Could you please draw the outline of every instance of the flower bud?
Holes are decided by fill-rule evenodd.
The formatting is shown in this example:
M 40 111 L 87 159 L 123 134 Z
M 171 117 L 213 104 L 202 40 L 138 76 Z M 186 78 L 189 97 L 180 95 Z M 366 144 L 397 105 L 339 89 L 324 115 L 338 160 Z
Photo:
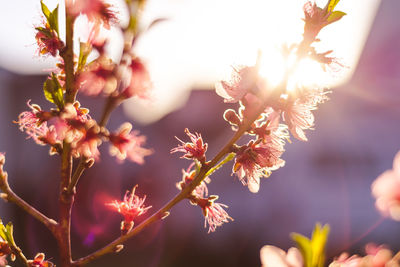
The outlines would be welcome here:
M 224 113 L 223 118 L 227 121 L 232 125 L 239 126 L 241 124 L 241 120 L 238 114 L 232 109 L 227 109 Z

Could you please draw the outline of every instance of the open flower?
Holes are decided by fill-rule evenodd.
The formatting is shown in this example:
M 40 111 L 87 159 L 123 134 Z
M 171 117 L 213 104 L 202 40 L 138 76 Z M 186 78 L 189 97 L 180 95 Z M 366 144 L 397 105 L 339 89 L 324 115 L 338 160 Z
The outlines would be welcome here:
M 73 129 L 69 133 L 77 132 L 73 138 L 75 138 L 71 145 L 73 149 L 72 153 L 76 157 L 84 156 L 88 158 L 92 158 L 97 159 L 99 158 L 100 154 L 98 147 L 101 143 L 99 132 L 100 132 L 100 128 L 94 120 L 89 120 L 85 125 L 85 129 L 81 131 L 77 131 Z
M 137 187 L 137 185 L 133 187 L 131 194 L 128 190 L 124 197 L 123 201 L 119 201 L 115 200 L 111 203 L 106 204 L 113 207 L 117 210 L 117 211 L 124 216 L 124 220 L 121 225 L 121 230 L 126 233 L 130 231 L 133 227 L 135 218 L 145 213 L 152 206 L 145 207 L 144 204 L 146 197 L 141 198 L 134 194 Z
M 94 22 L 95 25 L 102 25 L 109 30 L 110 26 L 110 23 L 114 23 L 114 22 L 118 21 L 116 14 L 112 9 L 111 11 L 111 5 L 102 0 L 68 0 L 66 4 L 68 9 L 69 13 L 75 16 L 77 16 L 80 14 L 86 15 L 89 21 Z
M 117 83 L 116 79 L 114 75 L 114 70 L 115 64 L 109 59 L 103 56 L 101 56 L 94 61 L 88 64 L 80 74 L 79 74 L 76 82 L 80 92 L 90 96 L 95 96 L 101 94 L 99 93 L 110 94 L 116 89 Z
M 131 58 L 131 62 L 127 68 L 130 78 L 126 88 L 121 92 L 121 96 L 125 98 L 129 98 L 135 96 L 143 98 L 148 98 L 150 89 L 152 88 L 152 84 L 149 73 L 146 67 L 140 58 L 136 57 L 132 59 Z
M 271 141 L 265 142 L 267 143 L 250 141 L 247 145 L 240 148 L 236 156 L 233 171 L 238 177 L 241 182 L 248 187 L 251 192 L 256 193 L 259 191 L 260 183 L 260 178 L 265 176 L 268 177 L 272 171 L 284 166 L 285 162 L 280 157 L 284 151 L 283 145 L 280 142 L 276 143 Z
M 287 253 L 279 248 L 274 246 L 266 245 L 260 251 L 260 255 L 262 267 L 303 267 L 304 260 L 299 250 L 293 247 L 289 249 Z
M 242 66 L 233 69 L 232 75 L 230 81 L 221 81 L 215 85 L 217 94 L 224 98 L 225 98 L 225 102 L 231 103 L 235 103 L 242 100 L 247 93 L 256 92 L 258 72 L 258 68 L 255 66 Z
M 216 231 L 216 227 L 220 226 L 224 223 L 228 223 L 230 219 L 232 222 L 233 220 L 224 209 L 224 208 L 228 208 L 228 206 L 220 203 L 215 203 L 214 201 L 218 199 L 218 196 L 213 195 L 207 198 L 196 198 L 198 199 L 191 201 L 194 202 L 201 207 L 205 218 L 204 227 L 206 228 L 208 223 L 209 229 L 208 233 Z
M 39 48 L 39 54 L 41 55 L 45 55 L 49 54 L 54 57 L 56 57 L 59 51 L 64 47 L 64 43 L 60 40 L 58 35 L 56 31 L 53 29 L 51 29 L 49 23 L 45 22 L 43 22 L 43 27 L 40 26 L 35 28 L 37 32 L 35 36 L 35 38 Z
M 171 153 L 180 152 L 186 153 L 180 158 L 192 159 L 196 159 L 200 161 L 200 162 L 204 162 L 205 160 L 205 153 L 207 149 L 208 145 L 208 144 L 203 142 L 201 135 L 197 133 L 195 134 L 190 133 L 190 132 L 186 127 L 185 132 L 190 138 L 191 142 L 186 143 L 182 141 L 176 137 L 177 140 L 181 142 L 181 145 L 171 150 Z
M 128 157 L 130 160 L 139 164 L 144 164 L 144 157 L 152 154 L 152 150 L 148 149 L 142 147 L 146 140 L 146 136 L 140 136 L 137 131 L 131 132 L 132 126 L 130 123 L 124 123 L 119 129 L 116 133 L 110 134 L 109 139 L 112 145 L 110 148 L 110 154 L 116 156 L 120 160 L 124 160 Z
M 400 150 L 396 155 L 393 162 L 393 169 L 387 171 L 382 174 L 375 180 L 371 186 L 372 191 L 372 195 L 376 198 L 376 207 L 384 216 L 388 216 L 395 220 L 400 221 Z
M 290 96 L 286 100 L 285 98 L 281 107 L 282 115 L 284 120 L 288 126 L 291 133 L 296 139 L 303 141 L 307 141 L 304 130 L 311 129 L 314 125 L 314 116 L 312 113 L 313 110 L 317 109 L 317 105 L 323 102 L 329 98 L 326 96 L 327 92 L 320 90 L 309 90 L 305 89 L 299 91 L 299 96 L 295 98 Z

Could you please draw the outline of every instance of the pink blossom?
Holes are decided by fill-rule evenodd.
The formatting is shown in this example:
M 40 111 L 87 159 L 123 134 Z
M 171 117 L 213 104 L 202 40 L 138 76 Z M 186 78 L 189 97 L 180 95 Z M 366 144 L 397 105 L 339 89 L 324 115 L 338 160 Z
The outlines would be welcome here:
M 251 192 L 256 193 L 259 191 L 260 182 L 260 178 L 266 176 L 268 177 L 272 171 L 284 166 L 285 162 L 280 157 L 284 151 L 282 143 L 269 140 L 265 143 L 260 142 L 256 143 L 252 141 L 247 145 L 240 148 L 236 156 L 233 171 L 238 177 L 241 182 L 248 187 Z
M 200 206 L 202 208 L 203 214 L 205 217 L 204 227 L 206 228 L 208 223 L 209 229 L 208 233 L 216 231 L 216 227 L 220 226 L 224 223 L 228 223 L 230 219 L 232 222 L 233 220 L 224 209 L 224 208 L 228 208 L 228 206 L 220 203 L 215 203 L 214 201 L 219 198 L 217 197 L 219 196 L 211 196 L 207 198 L 199 198 L 195 200 L 196 204 Z
M 346 252 L 344 252 L 329 265 L 329 267 L 361 267 L 362 257 L 358 256 L 359 255 L 354 255 L 350 257 L 348 253 Z
M 217 94 L 224 98 L 225 98 L 224 102 L 233 103 L 237 102 L 243 99 L 244 96 L 248 93 L 256 91 L 257 84 L 258 70 L 256 66 L 242 66 L 233 69 L 232 75 L 230 81 L 222 81 L 216 84 L 216 90 Z
M 366 245 L 365 250 L 367 254 L 366 256 L 362 257 L 358 255 L 354 255 L 350 257 L 348 253 L 343 253 L 328 266 L 330 267 L 385 267 L 383 266 L 390 267 L 399 267 L 399 262 L 393 256 L 393 252 L 384 246 L 377 246 L 374 244 L 370 243 Z
M 80 13 L 87 16 L 88 20 L 94 22 L 97 26 L 102 24 L 105 28 L 110 29 L 110 23 L 116 22 L 118 20 L 115 12 L 111 10 L 111 5 L 102 0 L 68 0 L 66 5 L 69 13 L 77 17 Z
M 39 49 L 39 55 L 43 55 L 49 54 L 56 58 L 58 52 L 64 47 L 64 43 L 60 40 L 55 31 L 50 29 L 47 23 L 46 24 L 46 28 L 40 27 L 36 28 L 37 32 L 35 36 Z
M 139 216 L 147 212 L 147 210 L 151 208 L 151 206 L 145 207 L 144 204 L 146 197 L 141 198 L 134 194 L 137 187 L 137 186 L 138 185 L 134 186 L 131 193 L 130 194 L 128 190 L 124 197 L 123 201 L 119 201 L 115 200 L 111 203 L 106 204 L 113 207 L 118 211 L 116 212 L 118 212 L 124 216 L 124 222 L 132 228 L 133 226 L 133 222 L 137 216 Z M 121 229 L 124 230 L 130 231 L 132 229 Z
M 302 255 L 298 249 L 293 247 L 289 249 L 287 253 L 280 248 L 273 246 L 267 245 L 262 247 L 260 251 L 260 255 L 262 267 L 303 267 L 304 261 Z
M 127 87 L 122 91 L 121 95 L 125 98 L 129 98 L 133 96 L 137 96 L 143 98 L 148 98 L 149 92 L 152 86 L 152 84 L 149 73 L 146 67 L 139 58 L 135 57 L 137 58 L 133 58 L 129 66 L 128 65 L 128 69 L 130 76 L 130 81 Z
M 296 98 L 289 96 L 284 105 L 282 109 L 282 114 L 284 120 L 288 126 L 290 131 L 295 138 L 299 140 L 306 141 L 308 140 L 303 130 L 312 129 L 314 122 L 314 116 L 311 111 L 317 109 L 317 104 L 324 102 L 327 98 L 326 93 L 322 90 L 304 90 L 300 92 L 300 96 Z
M 100 135 L 99 134 L 100 130 L 97 124 L 92 119 L 85 124 L 86 129 L 75 135 L 76 139 L 71 145 L 73 148 L 73 155 L 76 157 L 84 156 L 88 158 L 92 158 L 97 159 L 99 158 L 100 154 L 98 147 L 101 143 Z
M 18 121 L 15 121 L 15 123 L 19 124 L 19 129 L 26 132 L 28 134 L 28 138 L 30 137 L 34 139 L 37 144 L 43 144 L 39 137 L 46 136 L 49 130 L 47 125 L 47 121 L 51 119 L 54 116 L 50 112 L 42 111 L 39 105 L 34 104 L 30 105 L 30 99 L 27 104 L 31 111 L 25 111 L 21 113 L 18 117 Z
M 393 162 L 393 169 L 387 171 L 382 174 L 372 183 L 371 187 L 372 191 L 372 195 L 376 198 L 376 208 L 385 216 L 389 216 L 395 220 L 400 221 L 400 150 L 396 155 Z
M 79 74 L 76 82 L 80 92 L 90 96 L 95 96 L 101 94 L 99 93 L 110 94 L 116 89 L 117 83 L 116 79 L 114 75 L 114 70 L 115 64 L 111 60 L 102 56 L 90 63 L 84 68 L 83 72 Z
M 112 145 L 110 148 L 110 154 L 116 156 L 120 160 L 124 160 L 128 157 L 130 160 L 139 164 L 144 164 L 144 157 L 152 154 L 152 150 L 148 149 L 142 147 L 146 140 L 146 136 L 140 136 L 137 131 L 131 132 L 132 126 L 130 123 L 124 123 L 119 129 L 116 133 L 110 134 L 109 139 Z
M 320 63 L 324 71 L 329 71 L 332 73 L 337 73 L 341 71 L 345 66 L 343 63 L 341 63 L 339 59 L 335 57 L 329 56 L 327 56 L 333 52 L 333 50 L 329 50 L 329 51 L 323 53 L 319 53 L 313 52 L 310 57 Z
M 29 267 L 51 267 L 55 265 L 49 261 L 45 261 L 45 254 L 43 253 L 39 253 L 35 256 L 34 260 L 28 260 Z
M 7 257 L 5 254 L 4 256 L 0 256 L 0 267 L 2 267 L 6 266 L 8 262 L 7 263 L 6 257 Z
M 12 251 L 9 245 L 6 241 L 3 241 L 3 238 L 2 240 L 0 236 L 0 257 L 9 255 L 13 252 Z M 5 256 L 4 259 L 5 261 Z
M 207 149 L 208 145 L 208 144 L 203 142 L 201 135 L 197 133 L 193 134 L 192 134 L 186 127 L 185 132 L 190 138 L 191 142 L 186 143 L 182 141 L 176 137 L 177 140 L 181 142 L 181 145 L 171 150 L 171 153 L 180 152 L 186 153 L 180 158 L 192 159 L 196 159 L 200 161 L 200 162 L 204 162 L 205 160 L 205 153 Z
M 186 171 L 182 169 L 182 181 L 176 184 L 177 188 L 180 190 L 182 190 L 193 181 L 196 175 L 197 174 L 195 170 L 191 170 L 192 168 L 195 164 L 193 162 L 188 168 Z M 209 177 L 206 177 L 192 192 L 192 196 L 196 198 L 204 198 L 208 196 L 208 192 L 207 183 L 211 183 L 209 182 L 211 181 Z

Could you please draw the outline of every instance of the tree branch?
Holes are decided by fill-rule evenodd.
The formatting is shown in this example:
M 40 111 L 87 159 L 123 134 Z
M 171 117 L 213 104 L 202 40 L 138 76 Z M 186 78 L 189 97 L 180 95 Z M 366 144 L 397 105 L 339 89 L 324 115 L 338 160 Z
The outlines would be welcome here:
M 83 266 L 96 259 L 107 254 L 118 251 L 118 246 L 139 233 L 148 226 L 157 221 L 163 218 L 168 214 L 170 209 L 182 200 L 188 197 L 191 193 L 206 177 L 206 173 L 213 167 L 227 154 L 231 152 L 231 148 L 246 131 L 248 131 L 253 123 L 265 109 L 265 105 L 263 103 L 258 109 L 238 130 L 232 138 L 208 164 L 203 165 L 199 172 L 191 183 L 186 187 L 163 207 L 140 224 L 132 229 L 129 233 L 121 236 L 106 246 L 91 254 L 78 260 L 73 262 L 73 266 Z

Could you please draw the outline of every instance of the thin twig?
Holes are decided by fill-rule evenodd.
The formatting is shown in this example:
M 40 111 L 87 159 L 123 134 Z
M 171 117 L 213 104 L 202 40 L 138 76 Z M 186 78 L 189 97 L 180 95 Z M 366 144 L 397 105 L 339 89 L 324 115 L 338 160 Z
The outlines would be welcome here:
M 11 248 L 14 254 L 22 261 L 25 266 L 30 267 L 30 264 L 29 264 L 27 259 L 20 248 L 17 246 L 11 246 Z
M 76 186 L 85 169 L 88 168 L 88 158 L 87 158 L 83 156 L 80 159 L 79 163 L 72 177 L 67 189 L 67 194 L 75 194 L 76 188 Z
M 21 208 L 26 212 L 46 226 L 52 233 L 54 233 L 57 226 L 58 225 L 56 221 L 46 216 L 19 197 L 18 195 L 14 193 L 7 183 L 5 183 L 0 186 L 0 188 L 4 193 L 1 197 L 6 200 L 14 203 Z

